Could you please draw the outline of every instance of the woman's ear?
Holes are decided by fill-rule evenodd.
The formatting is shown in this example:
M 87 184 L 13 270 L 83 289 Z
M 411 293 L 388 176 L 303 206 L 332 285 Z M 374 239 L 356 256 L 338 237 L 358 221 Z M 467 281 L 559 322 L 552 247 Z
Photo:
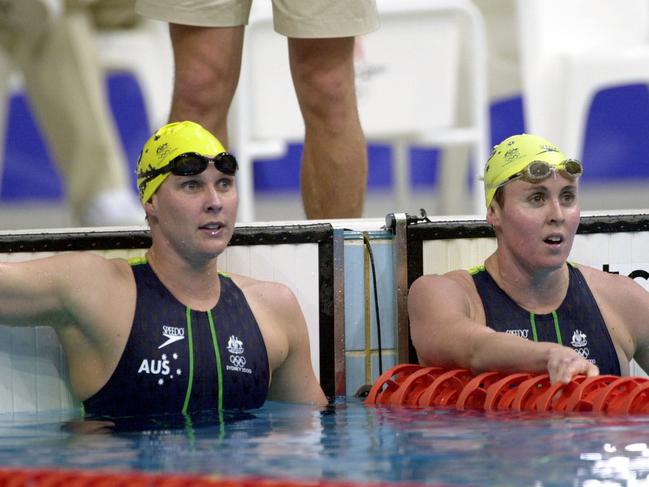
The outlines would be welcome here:
M 154 194 L 150 199 L 149 201 L 144 204 L 144 208 L 146 215 L 147 219 L 148 219 L 153 216 L 154 218 L 157 214 L 157 201 L 156 194 Z
M 498 203 L 494 199 L 492 201 L 487 209 L 486 219 L 488 224 L 489 224 L 494 228 L 499 220 L 499 214 L 501 209 Z

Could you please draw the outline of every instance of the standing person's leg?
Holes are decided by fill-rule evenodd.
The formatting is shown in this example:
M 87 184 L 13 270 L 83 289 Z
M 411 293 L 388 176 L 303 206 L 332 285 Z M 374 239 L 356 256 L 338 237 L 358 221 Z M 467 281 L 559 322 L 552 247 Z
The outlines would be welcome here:
M 368 33 L 378 28 L 378 14 L 374 0 L 309 0 L 273 0 L 275 30 L 289 38 L 289 55 L 293 80 L 305 124 L 305 137 L 302 167 L 302 196 L 306 215 L 309 219 L 362 217 L 367 175 L 367 149 L 358 114 L 355 86 L 354 57 L 354 36 Z
M 199 27 L 172 23 L 169 28 L 174 52 L 175 72 L 173 96 L 170 117 L 170 121 L 192 120 L 199 123 L 216 135 L 227 148 L 227 114 L 235 92 L 240 72 L 244 27 Z
M 367 149 L 357 110 L 353 56 L 354 37 L 327 39 L 289 39 L 289 53 L 293 79 L 305 125 L 305 136 L 301 180 L 303 204 L 307 218 L 313 219 L 336 218 L 350 218 L 362 216 L 367 176 Z
M 22 52 L 17 59 L 23 71 L 27 90 L 37 116 L 47 135 L 56 159 L 65 175 L 69 203 L 79 224 L 86 225 L 144 224 L 144 213 L 129 185 L 126 158 L 113 122 L 95 42 L 90 16 L 83 6 L 75 7 L 68 6 L 52 25 L 51 30 L 33 50 Z
M 175 69 L 174 84 L 170 121 L 192 120 L 199 123 L 216 135 L 227 146 L 227 115 L 238 82 L 243 44 L 244 27 L 248 20 L 252 0 L 193 0 L 189 3 L 176 0 L 136 0 L 136 11 L 141 15 L 168 22 L 174 54 Z

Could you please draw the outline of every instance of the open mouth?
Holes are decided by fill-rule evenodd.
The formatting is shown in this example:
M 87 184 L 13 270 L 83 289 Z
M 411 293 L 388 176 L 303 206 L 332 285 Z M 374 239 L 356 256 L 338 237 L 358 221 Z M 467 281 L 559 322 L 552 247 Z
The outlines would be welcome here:
M 215 232 L 220 230 L 226 226 L 222 223 L 218 222 L 213 222 L 215 223 L 209 223 L 205 225 L 200 226 L 199 228 L 203 230 L 206 230 Z
M 553 235 L 544 239 L 544 243 L 551 245 L 557 245 L 561 244 L 564 240 L 562 236 L 558 235 Z

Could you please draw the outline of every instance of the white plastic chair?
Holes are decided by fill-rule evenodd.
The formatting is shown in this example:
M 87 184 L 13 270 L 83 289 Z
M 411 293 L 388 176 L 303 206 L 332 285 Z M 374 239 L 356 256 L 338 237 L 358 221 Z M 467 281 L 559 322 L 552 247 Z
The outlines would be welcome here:
M 649 82 L 649 0 L 517 0 L 517 9 L 521 59 L 526 130 L 543 136 L 555 143 L 569 156 L 582 157 L 584 136 L 592 100 L 598 91 L 609 87 Z
M 481 174 L 481 166 L 488 152 L 488 134 L 484 27 L 479 13 L 470 0 L 377 0 L 381 21 L 381 29 L 357 40 L 361 52 L 356 61 L 358 105 L 364 132 L 367 140 L 394 143 L 396 153 L 395 170 L 398 204 L 400 208 L 406 208 L 408 192 L 408 172 L 407 149 L 409 143 L 442 146 L 465 144 L 472 148 L 476 174 Z M 230 114 L 230 146 L 236 153 L 241 169 L 238 182 L 240 197 L 239 217 L 241 221 L 254 221 L 254 196 L 252 163 L 255 158 L 279 156 L 285 153 L 287 142 L 303 140 L 304 128 L 290 76 L 285 38 L 273 32 L 271 8 L 267 3 L 254 2 L 246 35 L 240 81 Z M 470 104 L 469 123 L 465 126 L 458 125 L 456 114 L 458 97 L 467 97 Z M 468 62 L 469 93 L 458 93 L 457 87 L 460 62 Z M 460 45 L 465 32 L 469 32 L 469 59 L 461 60 Z M 481 208 L 483 199 L 481 185 L 474 184 L 474 208 Z

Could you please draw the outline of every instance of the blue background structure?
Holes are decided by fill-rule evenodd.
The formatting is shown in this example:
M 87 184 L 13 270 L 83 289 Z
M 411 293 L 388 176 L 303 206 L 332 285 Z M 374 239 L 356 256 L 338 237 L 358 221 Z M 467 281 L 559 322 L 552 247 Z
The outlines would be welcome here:
M 584 176 L 584 183 L 638 180 L 649 180 L 649 92 L 645 85 L 632 85 L 605 90 L 599 93 L 592 103 L 587 129 L 583 159 L 587 169 Z M 60 175 L 48 152 L 47 145 L 31 113 L 28 100 L 20 93 L 10 99 L 0 193 L 0 202 L 17 202 L 31 200 L 60 200 L 65 198 L 65 191 Z M 130 173 L 135 187 L 134 167 L 141 147 L 152 131 L 147 122 L 141 92 L 134 78 L 127 73 L 112 73 L 107 79 L 111 107 L 128 159 Z M 298 192 L 301 146 L 293 143 L 284 157 L 256 162 L 254 170 L 255 190 L 259 192 Z M 523 105 L 520 97 L 496 102 L 490 107 L 491 139 L 494 144 L 510 135 L 524 131 Z M 436 181 L 438 152 L 434 149 L 412 147 L 411 152 L 411 186 L 417 189 L 434 188 Z M 391 152 L 390 146 L 370 145 L 368 190 L 386 190 L 392 187 Z

